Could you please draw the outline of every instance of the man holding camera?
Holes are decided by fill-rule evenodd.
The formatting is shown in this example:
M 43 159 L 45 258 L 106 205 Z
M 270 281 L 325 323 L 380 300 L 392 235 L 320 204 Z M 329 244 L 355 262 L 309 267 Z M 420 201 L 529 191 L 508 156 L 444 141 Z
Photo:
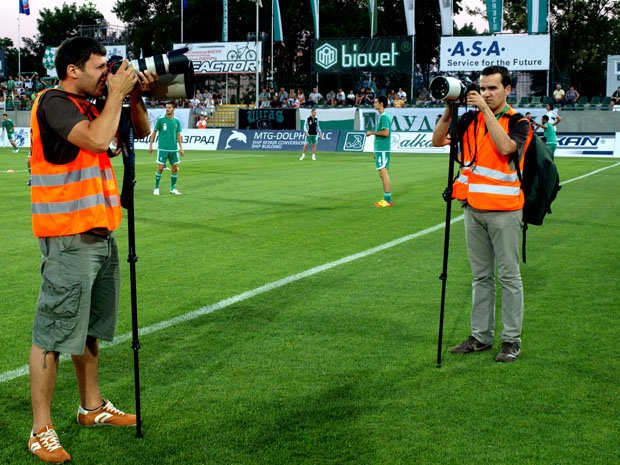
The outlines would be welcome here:
M 77 423 L 84 426 L 104 425 L 134 426 L 137 417 L 118 410 L 102 396 L 98 382 L 99 350 L 98 339 L 113 340 L 119 304 L 120 274 L 118 251 L 113 232 L 121 223 L 121 209 L 118 187 L 109 155 L 113 155 L 109 148 L 119 125 L 123 101 L 129 95 L 131 106 L 131 117 L 137 139 L 147 136 L 150 131 L 148 115 L 141 98 L 142 92 L 153 88 L 157 75 L 147 72 L 138 72 L 124 59 L 114 74 L 108 71 L 105 47 L 92 38 L 78 37 L 64 41 L 56 53 L 55 64 L 61 87 L 40 92 L 31 111 L 32 148 L 32 209 L 33 229 L 42 253 L 42 281 L 33 326 L 33 341 L 29 361 L 33 424 L 28 446 L 30 451 L 43 462 L 63 463 L 72 459 L 60 443 L 51 421 L 51 406 L 61 351 L 71 354 L 80 395 Z M 107 94 L 104 107 L 100 112 L 91 101 Z
M 508 69 L 502 66 L 489 66 L 482 71 L 479 90 L 469 90 L 465 96 L 467 105 L 474 106 L 476 110 L 467 112 L 460 118 L 458 134 L 463 162 L 460 176 L 454 181 L 452 196 L 461 201 L 464 211 L 468 254 L 473 275 L 472 292 L 471 337 L 449 351 L 460 354 L 491 350 L 494 338 L 496 288 L 495 283 L 496 270 L 502 289 L 502 347 L 495 360 L 502 362 L 513 362 L 520 356 L 522 324 L 524 308 L 523 289 L 519 265 L 519 239 L 524 198 L 513 159 L 516 154 L 522 171 L 525 151 L 532 138 L 529 120 L 510 118 L 517 113 L 506 102 L 511 90 L 511 77 Z M 447 100 L 445 110 L 433 133 L 432 146 L 444 146 L 450 144 L 449 129 L 454 107 Z

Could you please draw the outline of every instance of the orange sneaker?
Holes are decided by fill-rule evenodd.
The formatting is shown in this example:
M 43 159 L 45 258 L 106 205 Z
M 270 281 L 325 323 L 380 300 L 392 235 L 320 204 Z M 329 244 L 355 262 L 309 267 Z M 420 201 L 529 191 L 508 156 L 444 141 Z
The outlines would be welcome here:
M 35 436 L 31 436 L 28 442 L 28 447 L 31 453 L 43 462 L 56 463 L 65 463 L 71 461 L 71 457 L 60 444 L 58 437 L 52 425 L 47 425 L 37 432 Z
M 387 201 L 383 199 L 375 203 L 375 207 L 382 208 L 389 207 L 393 207 L 393 203 L 391 202 L 387 202 Z
M 77 423 L 83 426 L 99 426 L 103 425 L 120 426 L 136 426 L 136 415 L 125 413 L 119 410 L 107 399 L 104 404 L 96 410 L 90 411 L 85 409 L 80 405 L 77 415 Z

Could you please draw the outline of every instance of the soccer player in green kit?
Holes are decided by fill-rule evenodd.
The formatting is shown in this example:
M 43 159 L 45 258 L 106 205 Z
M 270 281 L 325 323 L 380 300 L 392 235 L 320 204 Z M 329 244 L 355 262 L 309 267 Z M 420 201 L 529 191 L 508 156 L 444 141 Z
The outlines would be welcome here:
M 180 120 L 174 116 L 175 105 L 172 103 L 167 103 L 165 107 L 165 116 L 158 119 L 155 124 L 149 143 L 149 153 L 152 153 L 153 147 L 153 143 L 158 132 L 159 133 L 157 162 L 158 164 L 155 180 L 155 188 L 153 192 L 154 195 L 160 195 L 159 186 L 161 179 L 162 173 L 168 161 L 171 166 L 171 183 L 170 194 L 177 195 L 182 195 L 176 188 L 178 176 L 178 165 L 180 161 L 179 155 L 183 157 L 184 153 L 182 145 L 182 128 Z
M 4 112 L 2 122 L 1 127 L 2 125 L 2 132 L 6 131 L 8 140 L 13 147 L 13 152 L 18 154 L 19 150 L 14 139 L 15 131 L 15 127 L 13 121 L 9 119 L 7 114 Z
M 391 118 L 385 111 L 388 104 L 386 96 L 378 96 L 375 100 L 374 107 L 379 113 L 379 118 L 376 131 L 368 131 L 367 136 L 375 135 L 374 146 L 374 154 L 376 167 L 382 182 L 384 193 L 384 198 L 374 204 L 379 208 L 392 207 L 391 185 L 388 171 L 390 162 L 391 138 Z

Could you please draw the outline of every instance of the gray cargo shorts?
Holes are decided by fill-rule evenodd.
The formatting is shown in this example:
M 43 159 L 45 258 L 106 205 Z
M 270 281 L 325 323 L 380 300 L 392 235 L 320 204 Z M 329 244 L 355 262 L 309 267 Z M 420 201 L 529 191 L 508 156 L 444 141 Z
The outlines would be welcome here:
M 113 235 L 105 237 L 87 233 L 68 236 L 40 238 L 39 243 L 42 254 L 42 283 L 37 304 L 33 328 L 33 344 L 45 350 L 79 355 L 83 355 L 87 336 L 109 341 L 113 339 L 117 319 L 120 293 L 120 269 L 117 245 Z

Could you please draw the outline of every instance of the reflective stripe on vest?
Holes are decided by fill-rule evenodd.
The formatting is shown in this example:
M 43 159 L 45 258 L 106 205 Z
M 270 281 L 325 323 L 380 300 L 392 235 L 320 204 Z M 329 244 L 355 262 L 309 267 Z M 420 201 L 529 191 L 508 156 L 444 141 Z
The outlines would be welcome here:
M 32 208 L 33 230 L 36 237 L 62 236 L 81 233 L 96 228 L 112 230 L 117 228 L 121 220 L 121 213 L 119 192 L 112 165 L 106 153 L 95 153 L 81 149 L 74 161 L 62 165 L 52 164 L 45 159 L 37 113 L 38 106 L 44 90 L 36 100 L 31 113 L 31 130 Z M 87 102 L 66 93 L 67 98 L 72 101 L 91 122 L 98 114 L 94 107 L 89 106 Z
M 465 163 L 469 165 L 475 158 L 475 164 L 464 169 L 453 185 L 453 197 L 460 200 L 467 200 L 468 205 L 481 210 L 517 210 L 523 207 L 524 199 L 517 173 L 509 164 L 509 157 L 498 152 L 486 128 L 483 115 L 479 112 L 477 119 L 468 126 L 466 134 L 463 138 L 462 147 Z M 498 118 L 498 122 L 507 134 L 510 117 L 515 112 L 511 107 L 503 117 Z M 531 132 L 523 151 L 524 152 L 531 139 Z M 520 169 L 523 169 L 524 156 L 520 162 Z

